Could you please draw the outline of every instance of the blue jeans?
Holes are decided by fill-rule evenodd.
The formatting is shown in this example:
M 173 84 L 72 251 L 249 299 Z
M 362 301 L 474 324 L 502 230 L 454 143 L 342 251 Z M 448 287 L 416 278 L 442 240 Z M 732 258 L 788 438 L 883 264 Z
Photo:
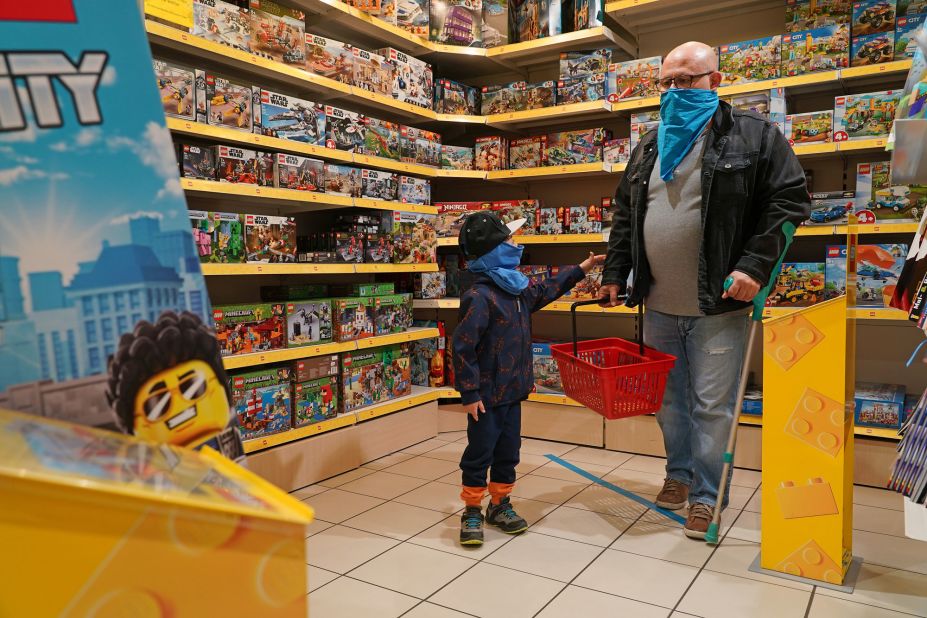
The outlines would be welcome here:
M 675 366 L 669 375 L 662 408 L 656 416 L 663 434 L 667 458 L 666 477 L 690 486 L 689 504 L 702 503 L 712 507 L 716 504 L 723 462 L 736 402 L 738 383 L 745 355 L 749 316 L 742 313 L 713 316 L 691 317 L 664 314 L 648 309 L 644 317 L 644 337 L 647 345 L 677 358 Z M 726 492 L 723 507 L 728 505 Z

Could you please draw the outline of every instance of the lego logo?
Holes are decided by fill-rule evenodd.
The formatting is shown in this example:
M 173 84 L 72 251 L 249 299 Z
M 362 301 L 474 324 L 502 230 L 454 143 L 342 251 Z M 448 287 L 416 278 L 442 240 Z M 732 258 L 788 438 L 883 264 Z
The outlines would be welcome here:
M 6 2 L 0 3 L 0 21 L 22 21 L 74 23 L 76 19 L 73 0 L 45 0 L 41 2 Z
M 287 304 L 287 312 L 293 312 L 294 310 L 294 306 L 291 302 L 290 304 Z
M 727 45 L 721 47 L 721 53 L 727 53 L 729 49 L 729 46 L 725 46 Z
M 244 379 L 237 376 L 234 380 L 234 388 L 239 389 L 240 389 L 244 387 Z
M 224 146 L 220 146 L 220 156 L 224 157 L 228 155 L 229 149 L 229 148 Z
M 871 168 L 870 164 L 864 164 L 859 167 L 859 173 L 862 174 L 870 174 L 871 172 Z
M 835 102 L 837 106 L 838 105 L 842 105 L 845 104 L 845 98 L 843 97 L 837 97 Z
M 224 316 L 223 312 L 220 310 L 216 310 L 218 311 L 214 311 L 214 319 L 215 321 L 219 321 L 223 320 Z
M 902 27 L 906 25 L 907 25 L 907 18 L 903 17 L 902 17 L 898 19 L 898 26 Z
M 251 225 L 255 224 L 254 223 L 254 219 L 255 219 L 254 215 L 246 215 L 246 224 Z
M 829 257 L 835 257 L 839 256 L 840 252 L 841 251 L 837 248 L 833 247 L 829 249 L 828 254 Z

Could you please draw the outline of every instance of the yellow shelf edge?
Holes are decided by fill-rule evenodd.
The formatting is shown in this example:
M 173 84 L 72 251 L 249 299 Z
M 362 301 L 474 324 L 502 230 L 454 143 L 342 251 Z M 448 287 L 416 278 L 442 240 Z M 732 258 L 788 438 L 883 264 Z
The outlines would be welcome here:
M 347 413 L 334 418 L 271 435 L 248 440 L 243 442 L 245 454 L 249 454 L 318 435 L 356 424 L 355 414 Z
M 532 168 L 501 170 L 488 172 L 487 177 L 488 180 L 509 180 L 527 178 L 535 178 L 569 176 L 579 174 L 585 174 L 606 173 L 603 162 L 596 162 L 580 164 Z
M 919 223 L 885 223 L 887 224 L 865 225 L 858 225 L 857 230 L 858 234 L 863 235 L 886 234 L 913 233 L 917 232 Z M 849 230 L 849 225 L 838 225 L 835 229 L 836 235 L 846 235 Z
M 377 200 L 368 198 L 353 198 L 353 207 L 383 210 L 396 210 L 408 212 L 413 212 L 425 214 L 437 214 L 437 207 L 429 205 L 410 204 L 396 201 Z
M 529 110 L 486 115 L 486 124 L 493 125 L 514 123 L 535 120 L 557 119 L 564 116 L 579 115 L 587 113 L 611 111 L 609 102 L 603 100 L 599 100 L 563 105 L 558 105 Z
M 413 309 L 455 309 L 459 308 L 460 301 L 459 298 L 444 298 L 440 299 L 413 299 Z
M 798 228 L 795 233 L 796 236 L 820 236 L 837 235 L 837 227 L 834 225 L 805 225 Z
M 354 411 L 358 422 L 366 421 L 391 414 L 437 400 L 442 389 L 432 389 L 425 387 L 413 387 L 413 393 L 399 398 L 389 400 L 385 402 L 358 409 Z M 424 389 L 418 393 L 419 389 Z
M 838 151 L 838 144 L 831 142 L 825 142 L 827 143 L 811 144 L 797 144 L 793 146 L 793 151 L 798 157 L 813 155 L 835 153 Z
M 848 310 L 851 317 L 858 320 L 866 319 L 871 320 L 898 321 L 908 322 L 908 314 L 901 310 L 890 308 L 861 308 L 857 307 Z
M 902 440 L 899 434 L 897 429 L 880 428 L 864 427 L 854 426 L 854 433 L 856 436 L 869 437 L 874 437 L 898 441 Z
M 563 395 L 536 393 L 530 393 L 527 400 L 536 402 L 557 405 L 561 405 L 575 408 L 576 407 L 586 407 L 581 404 Z
M 610 104 L 612 112 L 627 112 L 647 108 L 656 108 L 660 106 L 660 96 L 619 100 Z
M 440 178 L 478 179 L 483 180 L 487 178 L 487 172 L 478 170 L 465 170 L 441 169 L 440 170 L 436 170 L 435 177 Z
M 476 124 L 478 125 L 486 123 L 487 116 L 457 114 L 435 113 L 435 120 L 440 122 L 453 123 Z
M 434 338 L 439 337 L 439 332 L 437 328 L 411 328 L 405 332 L 357 340 L 356 342 L 356 349 L 367 349 L 392 345 L 425 339 Z
M 201 269 L 204 276 L 233 276 L 266 275 L 317 274 L 355 274 L 355 264 L 333 264 L 299 263 L 274 264 L 268 263 L 242 263 L 240 264 L 202 264 Z
M 427 272 L 434 272 L 438 271 L 438 264 L 385 264 L 365 263 L 355 265 L 355 273 L 363 274 L 376 273 L 404 273 Z
M 850 141 L 842 142 L 837 144 L 837 150 L 841 152 L 850 152 L 862 150 L 872 150 L 883 149 L 887 146 L 888 136 L 884 137 L 862 140 Z
M 320 356 L 340 353 L 357 349 L 355 340 L 348 342 L 337 342 L 256 353 L 228 356 L 223 357 L 223 364 L 227 370 L 254 367 L 272 363 L 293 361 Z
M 607 3 L 605 6 L 605 12 L 609 14 L 616 13 L 627 10 L 637 8 L 658 2 L 661 0 L 618 0 L 616 1 Z
M 910 59 L 858 67 L 845 68 L 840 70 L 840 77 L 843 79 L 852 79 L 879 75 L 888 73 L 905 72 L 909 71 L 913 63 Z
M 357 204 L 355 200 L 349 197 L 334 195 L 323 193 L 266 187 L 250 184 L 225 183 L 216 181 L 186 178 L 181 178 L 181 185 L 184 190 L 193 192 L 210 194 L 212 196 L 234 195 L 265 200 L 280 200 L 348 207 L 354 206 L 372 208 L 363 204 Z

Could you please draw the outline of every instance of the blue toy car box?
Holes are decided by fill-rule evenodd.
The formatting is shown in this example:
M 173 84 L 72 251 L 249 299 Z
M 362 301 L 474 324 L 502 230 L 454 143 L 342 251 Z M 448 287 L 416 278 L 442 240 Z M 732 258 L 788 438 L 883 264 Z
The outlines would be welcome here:
M 811 195 L 812 201 L 812 210 L 807 225 L 831 225 L 848 224 L 848 214 L 853 212 L 855 201 L 855 192 L 837 191 L 833 192 L 814 193 Z
M 855 425 L 863 427 L 892 428 L 900 428 L 905 400 L 905 388 L 900 385 L 877 384 L 871 383 L 857 383 L 855 397 Z

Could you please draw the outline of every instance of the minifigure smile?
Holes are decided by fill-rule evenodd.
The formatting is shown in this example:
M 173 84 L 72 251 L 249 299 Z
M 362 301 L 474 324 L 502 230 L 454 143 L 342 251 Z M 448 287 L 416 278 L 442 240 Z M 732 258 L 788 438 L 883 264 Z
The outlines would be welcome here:
M 196 417 L 197 415 L 196 406 L 191 406 L 172 417 L 166 421 L 167 427 L 172 430 L 182 424 Z

